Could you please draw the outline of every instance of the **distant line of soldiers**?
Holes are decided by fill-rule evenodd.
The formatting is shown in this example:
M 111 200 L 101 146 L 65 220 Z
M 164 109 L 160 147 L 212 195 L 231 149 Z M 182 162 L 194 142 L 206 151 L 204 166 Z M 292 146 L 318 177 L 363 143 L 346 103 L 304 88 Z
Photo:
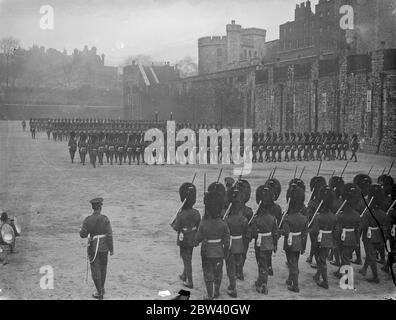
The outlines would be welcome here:
M 192 265 L 193 248 L 201 243 L 202 267 L 207 294 L 205 299 L 215 299 L 219 297 L 223 273 L 223 263 L 225 262 L 229 285 L 226 290 L 230 297 L 237 298 L 236 279 L 244 280 L 243 270 L 250 242 L 253 240 L 258 273 L 255 285 L 257 292 L 268 295 L 268 279 L 275 274 L 272 265 L 272 255 L 277 252 L 279 237 L 284 236 L 283 248 L 289 273 L 286 283 L 288 290 L 299 293 L 299 258 L 305 252 L 308 235 L 311 241 L 311 250 L 307 262 L 311 262 L 314 257 L 316 262 L 313 280 L 319 286 L 325 289 L 329 288 L 327 261 L 336 256 L 334 264 L 338 267 L 333 276 L 341 278 L 341 266 L 350 265 L 354 251 L 358 259 L 352 263 L 362 264 L 360 249 L 361 239 L 365 248 L 366 256 L 363 266 L 358 272 L 365 277 L 369 266 L 372 272 L 372 277 L 366 280 L 373 283 L 379 283 L 376 259 L 379 255 L 383 271 L 388 273 L 395 262 L 396 252 L 396 186 L 392 177 L 388 174 L 381 175 L 375 184 L 368 174 L 359 174 L 350 183 L 345 183 L 342 176 L 334 176 L 328 181 L 318 173 L 310 182 L 310 196 L 305 206 L 305 184 L 300 178 L 293 178 L 289 183 L 286 194 L 287 206 L 284 211 L 276 202 L 281 194 L 281 183 L 273 176 L 256 189 L 256 202 L 258 206 L 256 213 L 247 205 L 251 195 L 251 188 L 248 180 L 225 178 L 225 185 L 218 182 L 211 183 L 204 194 L 205 209 L 203 216 L 194 207 L 197 192 L 194 184 L 189 182 L 182 184 L 179 190 L 182 206 L 171 225 L 177 233 L 177 243 L 183 263 L 183 272 L 180 277 L 186 287 L 193 288 Z M 385 252 L 385 245 L 390 248 L 386 261 Z
M 104 154 L 108 163 L 125 163 L 128 157 L 128 163 L 144 163 L 144 155 L 145 149 L 152 141 L 144 141 L 144 134 L 147 129 L 157 128 L 164 133 L 164 163 L 167 159 L 166 145 L 167 141 L 166 121 L 126 120 L 92 119 L 31 119 L 29 123 L 33 140 L 36 132 L 45 131 L 49 139 L 56 141 L 69 140 L 68 144 L 71 161 L 74 162 L 74 156 L 78 149 L 81 163 L 85 164 L 86 153 L 90 158 L 90 163 L 95 167 L 97 160 L 102 166 Z M 359 148 L 358 136 L 353 134 L 351 142 L 347 134 L 338 134 L 334 132 L 312 133 L 297 134 L 288 132 L 281 134 L 267 132 L 266 134 L 255 132 L 253 136 L 252 147 L 252 162 L 268 162 L 293 161 L 347 160 L 347 150 L 353 151 L 350 160 L 357 160 L 357 152 Z M 208 130 L 212 128 L 218 131 L 224 128 L 218 124 L 200 124 L 176 123 L 176 130 L 178 131 L 184 128 L 190 128 L 198 134 L 200 129 Z M 216 148 L 219 161 L 221 162 L 224 149 L 222 136 L 220 134 Z M 244 155 L 244 134 L 242 130 L 240 138 L 240 151 L 242 158 Z M 208 138 L 207 145 L 208 159 L 211 151 L 210 140 Z M 176 148 L 183 144 L 183 141 L 176 141 Z M 197 149 L 199 151 L 199 139 L 196 139 Z

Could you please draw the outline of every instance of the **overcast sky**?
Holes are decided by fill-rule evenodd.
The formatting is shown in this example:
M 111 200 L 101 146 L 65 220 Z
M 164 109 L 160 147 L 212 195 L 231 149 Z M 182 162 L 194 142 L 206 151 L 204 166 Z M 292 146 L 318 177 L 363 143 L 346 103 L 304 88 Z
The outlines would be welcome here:
M 245 27 L 255 27 L 267 29 L 267 41 L 278 38 L 279 24 L 294 19 L 295 4 L 304 1 L 288 0 L 66 0 L 0 0 L 0 37 L 13 36 L 20 40 L 23 47 L 30 47 L 35 44 L 67 51 L 71 53 L 74 48 L 82 49 L 85 44 L 89 47 L 96 46 L 99 53 L 106 54 L 106 65 L 117 65 L 124 62 L 128 56 L 139 54 L 152 55 L 156 60 L 174 62 L 186 56 L 191 56 L 196 61 L 198 54 L 197 40 L 200 36 L 225 35 L 225 25 L 233 20 Z M 39 26 L 41 15 L 39 11 L 42 5 L 50 5 L 54 8 L 55 30 L 42 30 Z M 318 2 L 314 0 L 312 6 Z

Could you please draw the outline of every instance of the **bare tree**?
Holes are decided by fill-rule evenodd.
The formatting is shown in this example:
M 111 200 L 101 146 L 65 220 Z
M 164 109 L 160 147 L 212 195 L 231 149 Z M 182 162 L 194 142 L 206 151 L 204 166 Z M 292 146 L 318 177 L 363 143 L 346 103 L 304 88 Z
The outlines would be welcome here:
M 5 95 L 6 99 L 8 98 L 9 78 L 10 63 L 11 63 L 15 54 L 15 53 L 19 46 L 19 40 L 16 39 L 12 37 L 6 37 L 0 40 L 0 53 L 2 53 L 5 58 L 6 62 L 6 90 Z

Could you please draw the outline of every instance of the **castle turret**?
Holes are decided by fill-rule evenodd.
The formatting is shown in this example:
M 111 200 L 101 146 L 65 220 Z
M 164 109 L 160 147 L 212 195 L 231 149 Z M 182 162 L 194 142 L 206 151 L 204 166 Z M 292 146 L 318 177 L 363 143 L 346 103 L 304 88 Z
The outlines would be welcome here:
M 226 28 L 227 34 L 227 63 L 231 63 L 238 62 L 240 58 L 241 36 L 242 26 L 237 24 L 235 24 L 235 20 L 232 20 L 231 24 L 227 24 Z

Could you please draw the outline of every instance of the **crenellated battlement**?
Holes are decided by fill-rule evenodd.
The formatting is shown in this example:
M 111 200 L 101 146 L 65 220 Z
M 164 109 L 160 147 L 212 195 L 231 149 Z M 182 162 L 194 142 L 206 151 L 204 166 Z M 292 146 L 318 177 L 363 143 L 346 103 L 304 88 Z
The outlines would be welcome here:
M 198 39 L 198 44 L 199 48 L 200 46 L 217 45 L 225 45 L 227 40 L 227 37 L 225 36 L 209 36 L 207 37 L 203 37 Z

